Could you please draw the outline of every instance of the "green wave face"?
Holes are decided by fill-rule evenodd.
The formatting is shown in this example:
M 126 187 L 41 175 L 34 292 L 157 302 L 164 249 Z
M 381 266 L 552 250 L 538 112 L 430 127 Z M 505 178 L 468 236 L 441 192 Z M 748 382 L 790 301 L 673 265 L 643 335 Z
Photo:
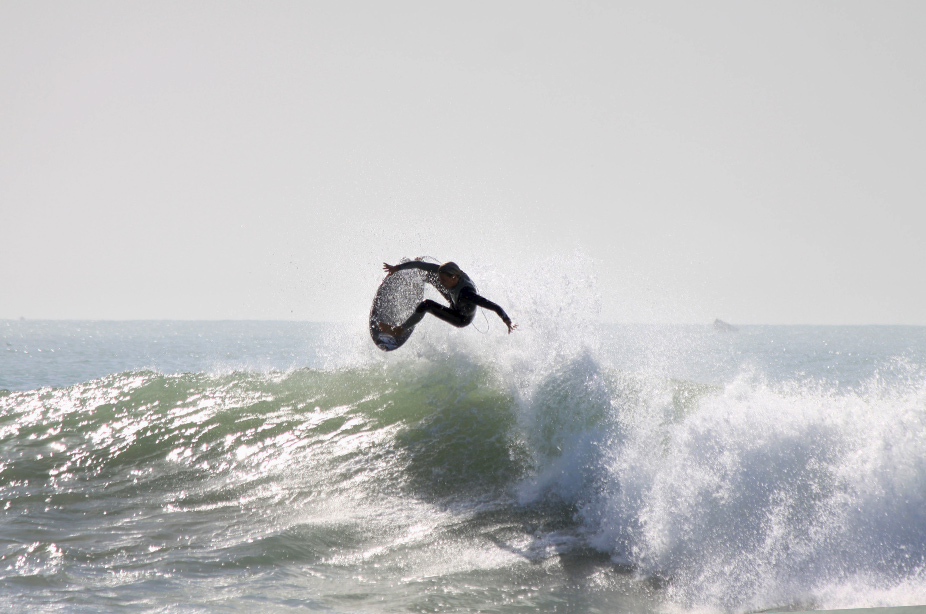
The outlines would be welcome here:
M 423 368 L 383 367 L 328 372 L 311 370 L 266 374 L 254 373 L 166 375 L 148 371 L 124 373 L 66 388 L 10 393 L 0 399 L 0 443 L 4 451 L 0 472 L 6 502 L 16 505 L 38 497 L 50 498 L 50 505 L 67 498 L 109 496 L 115 502 L 141 496 L 146 507 L 195 497 L 202 503 L 234 503 L 245 493 L 281 477 L 296 481 L 293 496 L 298 496 L 299 488 L 338 490 L 362 480 L 375 487 L 428 497 L 452 495 L 458 489 L 505 486 L 524 472 L 524 455 L 512 433 L 516 421 L 513 398 L 493 380 L 491 372 L 476 365 L 440 364 Z

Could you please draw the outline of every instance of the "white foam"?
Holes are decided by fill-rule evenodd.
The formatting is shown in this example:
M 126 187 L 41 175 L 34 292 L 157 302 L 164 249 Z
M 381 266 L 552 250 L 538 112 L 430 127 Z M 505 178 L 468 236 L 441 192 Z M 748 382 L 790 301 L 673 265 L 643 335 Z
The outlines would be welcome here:
M 828 608 L 828 595 L 849 577 L 873 590 L 902 585 L 926 601 L 926 582 L 921 581 L 926 558 L 926 433 L 922 391 L 872 397 L 853 392 L 839 393 L 806 385 L 771 387 L 760 380 L 741 378 L 718 394 L 703 397 L 694 412 L 657 430 L 645 418 L 611 454 L 608 488 L 586 514 L 598 522 L 595 544 L 618 555 L 627 553 L 643 572 L 668 577 L 672 598 L 687 606 L 707 605 L 728 608 L 765 608 L 809 601 Z M 859 601 L 832 600 L 846 607 L 867 607 Z

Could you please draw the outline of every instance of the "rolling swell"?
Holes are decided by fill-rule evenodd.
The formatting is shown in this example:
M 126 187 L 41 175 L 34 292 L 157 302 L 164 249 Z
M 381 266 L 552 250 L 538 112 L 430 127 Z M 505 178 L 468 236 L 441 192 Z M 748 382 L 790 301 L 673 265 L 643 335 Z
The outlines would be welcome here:
M 424 366 L 374 367 L 334 371 L 298 370 L 284 373 L 164 374 L 151 371 L 126 372 L 65 388 L 12 392 L 0 398 L 0 479 L 4 509 L 1 582 L 22 582 L 24 569 L 50 591 L 65 590 L 78 575 L 89 589 L 109 587 L 112 572 L 135 578 L 121 587 L 161 573 L 207 575 L 220 569 L 281 569 L 294 563 L 305 564 L 375 542 L 394 531 L 394 517 L 382 526 L 385 509 L 401 515 L 409 497 L 423 501 L 450 500 L 503 490 L 526 471 L 526 457 L 513 436 L 514 400 L 483 366 L 458 363 Z
M 515 419 L 512 397 L 491 382 L 491 374 L 475 365 L 462 373 L 460 366 L 438 365 L 412 373 L 376 368 L 335 371 L 298 370 L 286 373 L 164 374 L 148 371 L 127 372 L 66 388 L 10 393 L 0 400 L 0 433 L 5 451 L 0 478 L 10 484 L 28 481 L 34 497 L 36 483 L 45 483 L 49 496 L 75 490 L 75 484 L 98 481 L 110 491 L 114 488 L 176 493 L 188 487 L 199 487 L 221 476 L 241 476 L 253 471 L 265 475 L 297 472 L 300 461 L 328 464 L 331 485 L 366 471 L 376 472 L 382 456 L 389 454 L 388 464 L 404 463 L 406 469 L 389 480 L 395 487 L 415 485 L 425 491 L 452 493 L 451 482 L 469 486 L 479 483 L 501 484 L 516 478 L 524 470 L 509 435 Z

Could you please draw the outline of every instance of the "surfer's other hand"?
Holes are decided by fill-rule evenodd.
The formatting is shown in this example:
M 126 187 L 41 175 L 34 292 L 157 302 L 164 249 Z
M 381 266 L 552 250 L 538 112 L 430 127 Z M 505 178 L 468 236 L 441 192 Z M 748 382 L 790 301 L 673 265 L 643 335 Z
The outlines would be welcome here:
M 400 269 L 397 265 L 392 265 L 385 263 L 383 263 L 383 268 L 386 273 L 387 276 L 391 275 Z
M 508 329 L 508 333 L 510 334 L 512 332 L 517 328 L 517 324 L 512 322 L 511 320 L 505 320 L 504 322 Z

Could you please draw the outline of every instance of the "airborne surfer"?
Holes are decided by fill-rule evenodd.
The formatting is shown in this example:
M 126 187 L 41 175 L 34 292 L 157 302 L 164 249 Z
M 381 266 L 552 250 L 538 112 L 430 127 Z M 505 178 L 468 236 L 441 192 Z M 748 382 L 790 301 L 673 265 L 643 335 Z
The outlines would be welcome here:
M 379 327 L 381 331 L 390 335 L 398 336 L 405 330 L 418 324 L 426 313 L 430 313 L 442 320 L 460 328 L 467 326 L 474 320 L 477 306 L 493 311 L 501 318 L 510 333 L 517 327 L 500 306 L 477 294 L 475 285 L 466 273 L 454 262 L 447 262 L 441 265 L 414 260 L 395 265 L 383 263 L 387 277 L 399 271 L 409 269 L 419 269 L 427 273 L 427 281 L 432 284 L 449 303 L 449 308 L 429 299 L 421 302 L 410 317 L 402 325 L 395 326 L 380 322 Z

